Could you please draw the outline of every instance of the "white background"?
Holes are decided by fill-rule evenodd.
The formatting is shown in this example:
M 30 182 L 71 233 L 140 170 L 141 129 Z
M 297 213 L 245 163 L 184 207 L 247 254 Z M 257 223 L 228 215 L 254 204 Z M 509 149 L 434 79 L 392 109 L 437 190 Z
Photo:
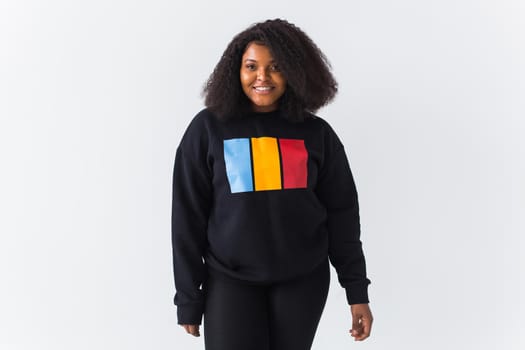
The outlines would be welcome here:
M 283 17 L 303 28 L 329 57 L 341 89 L 335 102 L 317 113 L 330 122 L 345 144 L 360 196 L 364 248 L 370 277 L 370 299 L 375 321 L 371 338 L 358 344 L 347 334 L 352 322 L 342 289 L 337 283 L 333 268 L 330 294 L 312 349 L 522 349 L 525 325 L 523 299 L 525 186 L 524 151 L 525 5 L 521 0 L 361 1 L 197 1 L 149 0 L 40 1 L 4 0 L 0 2 L 0 349 L 32 349 L 204 349 L 203 338 L 188 336 L 176 322 L 170 239 L 171 181 L 175 149 L 190 119 L 203 107 L 200 90 L 231 38 L 252 23 L 269 18 Z

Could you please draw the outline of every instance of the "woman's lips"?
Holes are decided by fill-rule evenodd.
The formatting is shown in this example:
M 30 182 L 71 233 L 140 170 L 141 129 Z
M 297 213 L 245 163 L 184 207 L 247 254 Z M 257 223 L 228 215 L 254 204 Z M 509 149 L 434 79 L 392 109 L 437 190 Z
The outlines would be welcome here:
M 252 89 L 258 94 L 267 94 L 271 93 L 271 91 L 275 88 L 272 86 L 256 86 Z

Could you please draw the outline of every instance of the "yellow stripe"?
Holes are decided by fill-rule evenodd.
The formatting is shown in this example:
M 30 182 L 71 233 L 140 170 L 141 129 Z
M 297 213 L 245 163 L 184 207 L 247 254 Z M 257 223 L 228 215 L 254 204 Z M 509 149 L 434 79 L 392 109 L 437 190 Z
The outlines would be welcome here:
M 281 179 L 279 157 L 277 139 L 272 137 L 260 137 L 258 138 L 251 138 L 253 162 L 253 168 L 255 184 L 255 191 L 281 189 Z

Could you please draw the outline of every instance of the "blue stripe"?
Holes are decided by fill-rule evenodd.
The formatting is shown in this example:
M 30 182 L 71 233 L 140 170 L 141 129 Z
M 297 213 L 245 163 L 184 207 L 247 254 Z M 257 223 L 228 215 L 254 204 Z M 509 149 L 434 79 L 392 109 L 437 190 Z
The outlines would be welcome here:
M 227 175 L 231 190 L 232 193 L 241 192 L 253 191 L 253 187 L 251 162 L 249 138 L 237 138 L 235 139 L 224 140 L 224 156 Z

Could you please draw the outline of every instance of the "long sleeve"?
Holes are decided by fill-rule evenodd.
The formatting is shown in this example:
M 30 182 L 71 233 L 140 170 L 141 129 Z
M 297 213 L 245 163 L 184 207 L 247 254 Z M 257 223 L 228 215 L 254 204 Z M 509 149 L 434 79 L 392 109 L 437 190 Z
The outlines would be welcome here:
M 208 219 L 211 203 L 212 189 L 210 172 L 196 142 L 183 149 L 182 145 L 177 148 L 173 174 L 172 228 L 173 267 L 176 292 L 174 302 L 177 307 L 178 324 L 201 324 L 204 307 L 204 296 L 201 288 L 207 276 L 206 268 L 203 262 L 203 258 L 207 244 L 207 232 Z
M 337 273 L 339 282 L 346 292 L 348 304 L 368 303 L 368 285 L 370 281 L 366 275 L 365 259 L 360 238 L 360 223 L 358 197 L 356 188 L 347 157 L 343 147 L 340 143 L 332 152 L 325 165 L 320 173 L 316 190 L 318 197 L 327 210 L 327 225 L 329 233 L 329 258 Z

